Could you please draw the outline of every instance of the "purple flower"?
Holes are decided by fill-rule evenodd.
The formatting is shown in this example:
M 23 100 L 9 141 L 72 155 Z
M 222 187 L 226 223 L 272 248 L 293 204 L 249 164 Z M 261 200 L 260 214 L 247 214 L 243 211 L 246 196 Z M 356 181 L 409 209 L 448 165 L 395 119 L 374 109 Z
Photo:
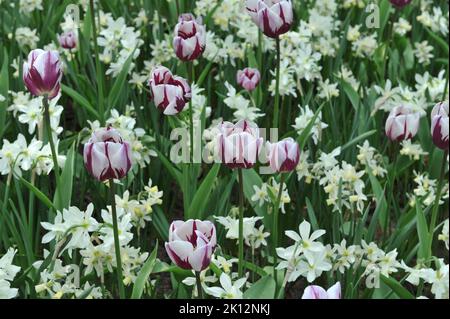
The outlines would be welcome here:
M 261 76 L 259 71 L 257 69 L 251 68 L 246 68 L 243 70 L 239 70 L 237 74 L 237 83 L 241 86 L 246 90 L 249 91 L 253 91 L 258 85 L 260 81 Z
M 300 157 L 300 151 L 298 143 L 291 138 L 287 138 L 279 142 L 272 144 L 267 141 L 267 153 L 271 169 L 275 172 L 289 172 L 295 170 L 298 164 Z
M 178 58 L 183 61 L 191 61 L 196 59 L 202 55 L 206 46 L 206 31 L 205 27 L 202 23 L 201 19 L 196 19 L 192 14 L 189 13 L 180 15 L 178 23 L 175 28 L 175 36 L 173 42 L 175 52 Z
M 176 221 L 171 224 L 169 231 L 169 241 L 164 244 L 171 261 L 181 268 L 192 270 L 199 272 L 207 268 L 211 261 L 211 257 L 215 249 L 217 243 L 216 236 L 216 230 L 214 224 L 208 221 L 193 220 L 189 220 L 185 222 L 181 221 Z
M 246 0 L 246 6 L 247 12 L 250 14 L 253 20 L 267 37 L 276 38 L 289 31 L 293 22 L 293 11 L 292 2 L 289 0 Z
M 59 53 L 56 51 L 46 51 L 39 49 L 37 49 L 30 52 L 28 56 L 28 60 L 23 64 L 23 80 L 25 85 L 34 96 L 43 96 L 47 95 L 49 99 L 52 99 L 58 95 L 60 91 L 60 84 L 62 76 L 62 65 L 60 61 Z
M 72 31 L 68 31 L 58 36 L 58 39 L 60 44 L 62 48 L 67 49 L 73 49 L 77 47 L 77 35 Z
M 412 2 L 412 0 L 389 0 L 391 4 L 399 8 L 403 8 L 404 7 Z
M 387 135 L 391 141 L 401 141 L 413 138 L 417 133 L 419 129 L 420 115 L 419 113 L 413 111 L 411 107 L 404 105 L 403 106 L 395 107 L 391 112 L 386 122 L 385 129 Z
M 263 139 L 259 137 L 259 129 L 256 124 L 245 120 L 242 120 L 235 124 L 228 122 L 224 122 L 219 125 L 220 133 L 218 137 L 219 156 L 221 157 L 222 163 L 232 169 L 239 168 L 250 169 L 256 164 L 257 158 L 260 152 Z
M 448 101 L 437 103 L 433 109 L 431 115 L 432 120 L 431 131 L 434 144 L 439 148 L 445 150 L 449 150 L 449 116 L 448 118 L 449 110 L 449 106 Z
M 191 98 L 191 88 L 185 79 L 177 76 L 173 76 L 169 69 L 161 66 L 153 70 L 149 82 L 151 96 L 157 108 L 161 110 L 166 115 L 173 115 L 177 114 L 183 110 L 187 102 L 189 102 Z
M 126 176 L 132 166 L 131 159 L 131 149 L 129 143 L 123 141 L 121 136 L 118 131 L 110 127 L 106 128 L 102 128 L 94 131 L 89 141 L 84 145 L 84 163 L 89 173 L 95 178 L 100 181 L 104 181 L 110 179 L 120 179 Z
M 339 282 L 338 282 L 326 291 L 322 287 L 313 285 L 307 287 L 304 292 L 302 299 L 341 299 L 341 286 Z

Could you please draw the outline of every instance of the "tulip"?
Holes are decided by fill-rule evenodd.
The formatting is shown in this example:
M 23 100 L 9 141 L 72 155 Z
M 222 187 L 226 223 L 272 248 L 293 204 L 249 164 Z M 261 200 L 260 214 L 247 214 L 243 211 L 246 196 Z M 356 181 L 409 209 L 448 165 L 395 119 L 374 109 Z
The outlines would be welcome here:
M 62 65 L 60 61 L 59 54 L 57 51 L 47 51 L 36 49 L 29 53 L 27 62 L 24 62 L 23 67 L 23 81 L 30 92 L 35 96 L 46 96 L 50 99 L 54 98 L 60 93 L 60 84 L 62 76 Z
M 412 2 L 412 0 L 389 0 L 391 4 L 399 8 L 403 8 L 404 7 Z
M 437 104 L 433 109 L 431 114 L 432 120 L 431 131 L 434 144 L 439 148 L 445 150 L 449 150 L 449 116 L 448 118 L 449 111 L 449 107 L 448 100 Z
M 102 128 L 94 131 L 89 141 L 84 145 L 84 162 L 89 173 L 95 178 L 100 181 L 105 181 L 109 179 L 120 179 L 126 176 L 131 167 L 131 149 L 129 143 L 123 141 L 121 136 L 118 131 L 110 127 L 106 128 Z
M 246 6 L 247 12 L 250 14 L 253 20 L 267 37 L 276 38 L 285 33 L 288 32 L 293 22 L 293 11 L 292 2 L 289 0 L 246 0 Z
M 246 90 L 249 91 L 253 91 L 258 85 L 260 81 L 261 76 L 259 71 L 256 69 L 250 68 L 246 68 L 243 70 L 239 70 L 237 74 L 237 83 L 241 86 Z
M 202 55 L 206 46 L 206 30 L 202 22 L 201 18 L 197 19 L 190 13 L 180 15 L 178 23 L 175 28 L 175 36 L 173 42 L 175 52 L 178 58 L 183 61 L 193 61 Z
M 322 287 L 313 285 L 307 287 L 304 292 L 302 299 L 341 299 L 341 286 L 339 282 L 338 282 L 326 291 Z
M 300 152 L 299 145 L 291 138 L 287 138 L 279 142 L 272 144 L 268 142 L 267 145 L 267 152 L 270 165 L 271 169 L 275 172 L 288 172 L 292 171 L 297 167 L 300 157 Z
M 256 163 L 257 157 L 260 152 L 263 140 L 259 136 L 259 129 L 256 124 L 245 120 L 241 120 L 235 125 L 229 122 L 224 122 L 219 125 L 219 130 L 220 132 L 218 137 L 219 155 L 222 159 L 222 163 L 232 169 L 239 168 L 248 169 L 253 167 Z
M 161 66 L 153 70 L 149 82 L 151 96 L 154 101 L 156 107 L 162 111 L 166 115 L 173 115 L 177 114 L 183 110 L 186 104 L 191 98 L 191 88 L 185 79 L 177 76 L 173 76 L 169 69 Z
M 185 222 L 181 221 L 176 221 L 171 224 L 169 231 L 169 242 L 165 242 L 165 247 L 168 254 L 173 263 L 182 268 L 200 272 L 208 267 L 211 261 L 211 258 L 217 244 L 216 235 L 216 230 L 214 224 L 208 221 L 193 220 L 189 220 Z
M 400 106 L 394 108 L 391 112 L 386 122 L 385 128 L 386 134 L 390 140 L 395 141 L 401 141 L 413 138 L 417 134 L 419 127 L 420 118 L 420 114 L 413 111 L 410 107 L 406 106 Z
M 62 47 L 65 49 L 72 49 L 76 48 L 77 44 L 77 37 L 74 31 L 69 31 L 59 35 L 58 39 L 61 46 Z

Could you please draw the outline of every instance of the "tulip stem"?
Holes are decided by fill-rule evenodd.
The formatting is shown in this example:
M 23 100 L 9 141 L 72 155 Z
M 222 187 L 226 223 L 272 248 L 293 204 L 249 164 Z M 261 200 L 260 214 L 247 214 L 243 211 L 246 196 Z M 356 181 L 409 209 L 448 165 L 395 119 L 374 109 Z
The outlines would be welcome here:
M 432 213 L 431 221 L 429 230 L 430 234 L 429 245 L 430 257 L 431 253 L 434 233 L 436 225 L 438 212 L 439 204 L 441 197 L 442 190 L 444 183 L 445 170 L 447 162 L 448 150 L 446 150 L 443 156 L 441 168 L 438 185 L 437 189 L 436 196 L 433 208 Z
M 244 185 L 243 177 L 243 173 L 241 168 L 238 169 L 239 181 L 239 247 L 239 257 L 238 270 L 238 274 L 240 278 L 243 276 L 244 250 L 243 226 L 244 212 L 244 198 L 243 183 Z
M 116 272 L 118 283 L 119 293 L 120 299 L 124 299 L 125 297 L 124 287 L 123 283 L 122 268 L 121 256 L 119 238 L 118 223 L 116 206 L 115 197 L 115 187 L 114 180 L 110 178 L 109 182 L 110 188 L 110 196 L 112 216 L 113 226 L 114 243 L 115 247 L 116 263 Z
M 58 187 L 59 187 L 60 183 L 59 171 L 59 167 L 57 159 L 57 155 L 52 132 L 49 107 L 49 102 L 48 97 L 45 96 L 43 99 L 44 112 L 44 116 L 46 132 L 48 141 L 50 145 L 53 164 L 54 166 L 54 171 L 56 182 L 56 192 L 58 197 L 57 197 L 60 202 L 60 205 L 62 205 L 60 191 Z
M 274 262 L 273 260 L 274 270 L 274 278 L 277 286 L 278 286 L 277 273 L 276 266 L 278 261 L 277 257 L 276 250 L 278 243 L 278 216 L 283 190 L 283 188 L 285 180 L 285 176 L 282 172 L 280 178 L 280 183 L 276 201 L 273 210 L 273 221 L 272 230 L 273 248 L 272 246 L 273 252 L 273 256 Z
M 103 125 L 105 113 L 104 115 L 104 103 L 103 98 L 104 100 L 103 79 L 101 78 L 103 75 L 99 55 L 99 50 L 97 40 L 97 31 L 96 20 L 95 22 L 96 17 L 94 5 L 94 0 L 90 0 L 90 9 L 92 29 L 93 35 L 93 39 L 95 55 L 96 68 L 96 72 L 98 91 L 98 101 L 99 107 L 100 119 Z
M 272 128 L 277 128 L 279 124 L 279 112 L 280 94 L 279 90 L 280 82 L 280 62 L 281 58 L 280 57 L 281 53 L 280 46 L 280 40 L 278 36 L 276 39 L 276 49 L 277 51 L 276 56 L 277 54 L 276 62 L 277 66 L 276 73 L 276 80 L 275 95 L 274 110 L 274 114 Z
M 194 128 L 193 117 L 193 113 L 192 96 L 189 102 L 189 107 L 190 135 L 190 163 L 193 164 L 194 160 L 193 161 L 194 155 Z M 189 66 L 188 64 L 188 70 L 189 84 L 192 88 L 194 73 L 194 64 L 192 63 L 191 62 Z
M 203 299 L 203 294 L 200 274 L 201 273 L 196 271 L 195 273 L 197 288 L 198 297 L 199 299 Z

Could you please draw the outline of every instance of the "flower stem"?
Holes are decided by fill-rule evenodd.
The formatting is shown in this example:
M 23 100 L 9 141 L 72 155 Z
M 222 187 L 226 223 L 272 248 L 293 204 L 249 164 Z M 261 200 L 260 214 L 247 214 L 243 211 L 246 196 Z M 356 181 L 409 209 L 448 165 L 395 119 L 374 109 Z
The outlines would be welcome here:
M 198 298 L 201 299 L 203 299 L 203 293 L 200 275 L 200 272 L 195 272 L 196 281 L 197 287 Z
M 244 260 L 244 241 L 243 230 L 244 208 L 244 199 L 243 182 L 244 184 L 242 169 L 238 168 L 239 182 L 239 257 L 238 270 L 238 274 L 240 278 L 243 276 Z
M 97 40 L 97 28 L 95 18 L 96 18 L 94 4 L 94 0 L 90 0 L 90 9 L 92 29 L 93 35 L 93 39 L 95 55 L 96 68 L 96 72 L 98 91 L 98 99 L 100 118 L 102 124 L 103 124 L 105 115 L 104 108 L 104 103 L 103 98 L 104 100 L 103 80 L 102 78 L 103 74 L 99 56 L 99 50 Z
M 446 150 L 443 156 L 441 168 L 438 185 L 437 189 L 436 196 L 433 208 L 432 213 L 431 221 L 429 230 L 430 234 L 429 245 L 429 251 L 431 252 L 432 248 L 433 238 L 437 220 L 438 214 L 439 204 L 441 197 L 442 189 L 444 184 L 445 170 L 447 162 L 448 150 Z
M 44 97 L 43 100 L 44 111 L 44 115 L 45 127 L 48 141 L 50 145 L 53 164 L 54 166 L 54 171 L 56 182 L 56 190 L 59 202 L 62 205 L 60 192 L 59 187 L 60 184 L 59 167 L 57 159 L 57 155 L 52 132 L 49 107 L 49 102 L 48 97 Z
M 285 180 L 285 175 L 281 172 L 280 183 L 277 197 L 273 210 L 273 216 L 272 235 L 273 245 L 272 243 L 273 256 L 274 262 L 273 260 L 274 270 L 274 278 L 277 285 L 278 285 L 277 276 L 277 269 L 276 271 L 277 259 L 276 248 L 278 244 L 278 216 L 281 199 L 283 191 L 283 188 Z
M 121 256 L 119 239 L 118 224 L 117 213 L 116 209 L 115 196 L 115 187 L 114 180 L 110 178 L 109 182 L 110 186 L 110 195 L 112 215 L 113 225 L 113 230 L 115 250 L 116 260 L 116 271 L 118 283 L 120 300 L 125 298 L 124 286 L 123 284 L 122 267 Z
M 189 102 L 189 113 L 190 129 L 189 127 L 190 133 L 190 163 L 193 164 L 194 152 L 194 133 L 193 112 L 192 97 Z M 188 65 L 188 70 L 189 84 L 192 88 L 194 73 L 194 66 L 193 62 Z
M 276 38 L 277 61 L 276 80 L 275 95 L 274 110 L 274 114 L 272 128 L 277 128 L 279 124 L 279 110 L 280 94 L 279 90 L 280 82 L 280 56 L 281 52 L 280 47 L 280 39 Z

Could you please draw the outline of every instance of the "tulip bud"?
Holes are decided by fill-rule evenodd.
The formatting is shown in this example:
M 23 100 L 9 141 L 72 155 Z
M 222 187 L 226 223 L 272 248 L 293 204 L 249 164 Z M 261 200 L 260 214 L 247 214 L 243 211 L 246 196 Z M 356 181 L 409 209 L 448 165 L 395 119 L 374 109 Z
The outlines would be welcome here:
M 24 83 L 30 92 L 35 96 L 43 96 L 47 95 L 49 99 L 52 99 L 58 95 L 60 90 L 60 84 L 62 76 L 62 65 L 60 61 L 59 54 L 57 51 L 47 51 L 36 49 L 29 53 L 27 62 L 24 62 L 23 67 L 23 79 Z
M 437 104 L 433 109 L 431 115 L 432 120 L 431 131 L 434 144 L 439 148 L 445 150 L 449 150 L 449 116 L 448 118 L 449 111 L 449 107 L 448 100 Z
M 75 33 L 76 32 L 71 31 L 61 34 L 58 38 L 59 42 L 62 48 L 67 49 L 72 49 L 76 48 L 77 44 L 77 37 Z
M 251 168 L 256 164 L 257 158 L 260 152 L 263 140 L 259 136 L 259 129 L 256 124 L 245 120 L 241 120 L 235 125 L 229 122 L 223 122 L 218 128 L 220 132 L 218 138 L 218 143 L 219 155 L 222 159 L 222 163 L 230 168 L 242 168 L 247 169 Z
M 250 14 L 253 20 L 265 35 L 272 38 L 277 38 L 284 33 L 288 32 L 293 22 L 293 8 L 290 0 L 246 0 L 246 6 L 247 12 Z
M 291 138 L 287 138 L 279 142 L 272 144 L 267 141 L 267 154 L 269 161 L 271 169 L 275 172 L 289 172 L 295 170 L 298 164 L 300 157 L 300 152 L 298 143 Z
M 100 181 L 104 181 L 110 179 L 120 179 L 126 176 L 131 167 L 131 148 L 129 143 L 123 141 L 121 136 L 118 131 L 110 127 L 106 128 L 102 128 L 94 131 L 89 141 L 84 145 L 84 163 L 89 173 L 95 178 Z
M 260 81 L 261 75 L 260 77 L 260 72 L 256 69 L 250 68 L 246 68 L 243 70 L 239 70 L 237 74 L 237 83 L 241 86 L 246 90 L 248 91 L 252 91 L 256 88 Z
M 166 115 L 173 115 L 177 114 L 183 110 L 187 102 L 189 102 L 191 98 L 191 88 L 185 79 L 177 76 L 173 76 L 169 69 L 162 67 L 158 67 L 153 70 L 149 82 L 151 96 L 154 101 L 156 107 L 162 111 Z
M 307 287 L 304 292 L 302 299 L 341 299 L 341 286 L 339 282 L 338 282 L 326 291 L 322 287 L 313 285 Z
M 410 107 L 406 106 L 400 106 L 394 108 L 391 112 L 386 122 L 385 130 L 387 135 L 391 141 L 401 141 L 413 138 L 417 134 L 419 127 L 420 118 L 420 114 L 413 111 Z
M 196 59 L 202 55 L 206 46 L 206 30 L 200 18 L 196 20 L 192 14 L 183 14 L 179 16 L 179 21 L 175 28 L 175 35 L 173 45 L 178 58 L 183 61 L 191 61 Z
M 391 4 L 399 8 L 403 8 L 404 7 L 412 2 L 412 0 L 389 0 Z
M 211 262 L 211 258 L 217 243 L 215 225 L 208 221 L 193 220 L 189 220 L 185 222 L 181 221 L 176 221 L 171 224 L 169 231 L 169 242 L 165 243 L 166 251 L 173 263 L 182 268 L 192 270 L 199 272 L 207 268 Z

